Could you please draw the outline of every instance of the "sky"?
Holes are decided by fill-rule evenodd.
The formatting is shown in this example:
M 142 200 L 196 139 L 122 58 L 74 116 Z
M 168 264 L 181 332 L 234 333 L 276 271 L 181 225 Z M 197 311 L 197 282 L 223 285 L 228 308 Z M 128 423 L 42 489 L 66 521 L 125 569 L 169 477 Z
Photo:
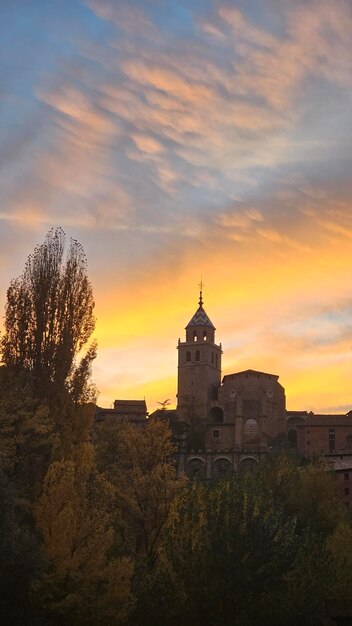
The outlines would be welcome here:
M 197 307 L 200 276 L 204 282 L 204 307 L 216 327 L 223 349 L 223 375 L 249 368 L 280 375 L 289 409 L 347 413 L 352 404 L 352 0 L 41 0 L 0 0 L 0 306 L 3 313 L 9 280 L 21 273 L 27 257 L 51 227 L 62 226 L 67 235 L 79 239 L 85 250 L 96 303 L 98 354 L 93 375 L 100 391 L 99 406 L 109 406 L 116 398 L 145 399 L 150 411 L 167 398 L 175 406 L 178 340 Z

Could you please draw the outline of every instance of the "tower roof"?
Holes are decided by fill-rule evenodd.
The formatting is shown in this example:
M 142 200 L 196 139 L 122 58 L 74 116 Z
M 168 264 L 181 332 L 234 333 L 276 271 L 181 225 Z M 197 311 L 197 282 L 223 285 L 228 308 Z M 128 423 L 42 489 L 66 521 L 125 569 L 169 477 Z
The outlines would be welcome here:
M 203 298 L 202 291 L 204 284 L 201 277 L 201 280 L 199 285 L 200 289 L 199 306 L 197 310 L 186 327 L 186 329 L 192 327 L 209 327 L 216 330 L 210 319 L 203 308 Z
M 209 327 L 215 330 L 215 328 L 210 319 L 203 308 L 202 302 L 192 318 L 187 325 L 186 328 L 202 326 Z

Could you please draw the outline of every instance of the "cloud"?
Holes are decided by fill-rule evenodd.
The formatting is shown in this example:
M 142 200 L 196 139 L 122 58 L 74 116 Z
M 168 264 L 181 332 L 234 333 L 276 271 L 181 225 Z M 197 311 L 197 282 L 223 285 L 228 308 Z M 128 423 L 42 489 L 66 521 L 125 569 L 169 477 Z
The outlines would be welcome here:
M 174 394 L 175 342 L 196 305 L 196 291 L 200 273 L 205 274 L 207 308 L 224 342 L 226 372 L 247 366 L 279 371 L 294 406 L 313 403 L 322 407 L 346 402 L 350 387 L 342 368 L 350 372 L 348 321 L 335 315 L 330 325 L 323 316 L 351 296 L 350 277 L 352 268 L 349 250 L 352 228 L 350 165 L 351 12 L 349 2 L 270 2 L 260 11 L 249 2 L 188 3 L 186 11 L 177 11 L 177 5 L 160 2 L 91 0 L 85 4 L 74 1 L 63 5 L 58 28 L 55 8 L 39 19 L 39 10 L 27 21 L 43 39 L 34 59 L 31 50 L 32 41 L 21 37 L 21 56 L 27 60 L 18 89 L 16 71 L 2 72 L 8 93 L 2 113 L 4 155 L 1 161 L 1 267 L 10 273 L 11 265 L 20 271 L 27 255 L 52 224 L 62 224 L 85 245 L 96 290 L 100 352 L 96 372 L 106 403 L 121 377 L 121 393 L 141 394 L 148 389 L 151 404 L 157 400 Z M 319 378 L 327 384 L 330 373 L 339 392 L 319 400 Z M 125 377 L 118 360 L 129 362 Z M 153 351 L 153 366 L 148 375 L 148 362 Z M 11 250 L 6 238 L 16 242 Z
M 133 134 L 132 137 L 138 149 L 149 154 L 161 153 L 164 149 L 162 144 L 152 137 L 147 135 L 137 134 Z

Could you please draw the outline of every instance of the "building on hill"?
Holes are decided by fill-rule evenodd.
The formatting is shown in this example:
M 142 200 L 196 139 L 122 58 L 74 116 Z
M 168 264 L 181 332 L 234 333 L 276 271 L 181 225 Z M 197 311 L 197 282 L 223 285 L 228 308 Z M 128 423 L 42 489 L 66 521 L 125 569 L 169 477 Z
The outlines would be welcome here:
M 148 415 L 146 403 L 145 399 L 143 400 L 115 400 L 113 408 L 105 408 L 97 407 L 95 418 L 98 422 L 108 418 L 120 422 L 126 421 L 134 423 L 144 423 L 146 420 Z
M 306 411 L 287 411 L 285 393 L 277 375 L 250 369 L 221 377 L 222 345 L 216 343 L 215 327 L 204 309 L 201 290 L 197 309 L 185 329 L 185 340 L 178 339 L 177 407 L 173 410 L 159 409 L 149 417 L 168 419 L 178 445 L 177 463 L 180 473 L 185 472 L 190 477 L 209 479 L 249 469 L 272 450 L 287 445 L 288 449 L 306 456 L 325 454 L 333 464 L 335 455 L 347 462 L 352 460 L 352 411 L 344 415 L 315 415 Z M 127 421 L 144 424 L 148 415 L 145 400 L 116 400 L 113 409 L 97 409 L 97 420 L 102 420 L 109 416 L 118 421 Z
M 200 293 L 198 308 L 186 327 L 185 341 L 178 340 L 178 367 L 177 408 L 171 423 L 175 428 L 177 420 L 188 426 L 180 453 L 180 469 L 185 471 L 190 477 L 210 478 L 247 468 L 258 462 L 262 456 L 286 438 L 286 419 L 285 392 L 276 375 L 252 370 L 231 374 L 221 378 L 221 368 L 222 346 L 216 343 L 214 326 L 203 307 L 202 291 Z

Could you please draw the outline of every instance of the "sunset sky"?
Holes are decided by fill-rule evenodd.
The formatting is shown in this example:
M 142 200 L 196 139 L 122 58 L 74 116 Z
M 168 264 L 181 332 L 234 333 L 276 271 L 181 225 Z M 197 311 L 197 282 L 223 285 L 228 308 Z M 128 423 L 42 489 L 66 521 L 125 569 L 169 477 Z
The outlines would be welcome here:
M 0 2 L 0 305 L 3 312 L 9 280 L 21 272 L 28 255 L 54 225 L 81 242 L 88 257 L 88 269 L 95 293 L 99 353 L 93 373 L 100 391 L 99 404 L 108 407 L 115 398 L 146 398 L 149 410 L 168 397 L 175 405 L 177 341 L 197 307 L 199 279 L 203 274 L 205 309 L 217 329 L 217 340 L 223 344 L 223 375 L 249 368 L 277 374 L 286 390 L 288 408 L 343 413 L 352 407 L 352 0 L 134 0 L 13 0 Z

